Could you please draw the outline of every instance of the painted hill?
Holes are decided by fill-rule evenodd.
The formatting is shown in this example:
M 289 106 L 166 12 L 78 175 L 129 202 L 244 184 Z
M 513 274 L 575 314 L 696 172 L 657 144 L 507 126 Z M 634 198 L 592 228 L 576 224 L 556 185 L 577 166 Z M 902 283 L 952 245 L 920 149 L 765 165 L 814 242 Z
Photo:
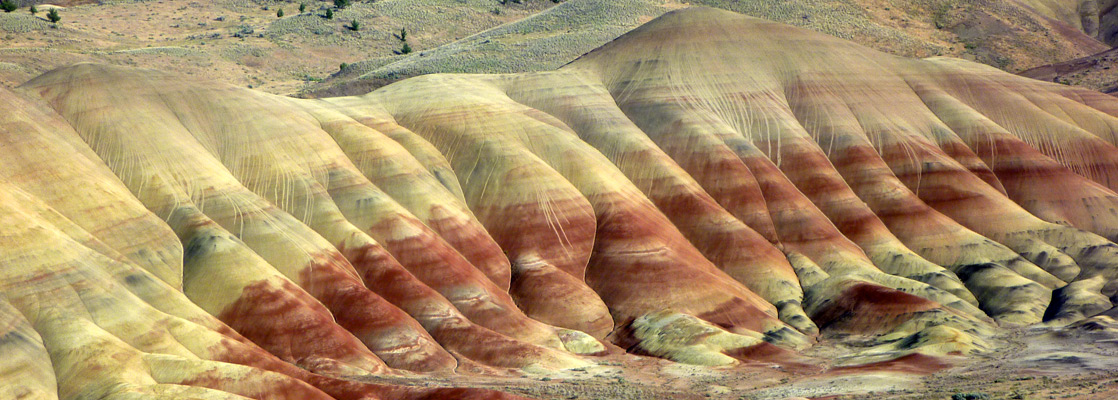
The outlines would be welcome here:
M 492 382 L 592 370 L 605 361 L 664 367 L 672 362 L 733 370 L 764 361 L 812 371 L 796 352 L 837 340 L 854 360 L 917 360 L 923 368 L 945 358 L 998 350 L 997 331 L 1025 325 L 1060 326 L 1110 311 L 1090 321 L 1105 327 L 1118 290 L 1118 148 L 1118 99 L 1093 91 L 1031 80 L 963 60 L 901 58 L 815 32 L 711 8 L 687 8 L 664 15 L 555 71 L 497 75 L 437 74 L 408 79 L 360 96 L 300 100 L 157 71 L 87 63 L 59 68 L 0 94 L 10 111 L 0 121 L 0 225 L 0 307 L 5 335 L 0 392 L 30 398 L 517 398 L 492 389 Z

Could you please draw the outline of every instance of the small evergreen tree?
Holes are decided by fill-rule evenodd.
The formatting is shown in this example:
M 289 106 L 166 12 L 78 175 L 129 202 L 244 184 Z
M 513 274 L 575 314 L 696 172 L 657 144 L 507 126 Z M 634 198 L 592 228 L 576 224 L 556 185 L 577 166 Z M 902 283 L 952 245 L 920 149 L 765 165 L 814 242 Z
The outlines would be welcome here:
M 412 50 L 409 45 L 405 42 L 402 47 L 400 51 L 400 54 L 408 54 L 412 52 Z
M 401 30 L 399 36 L 400 41 L 404 42 L 406 39 L 407 35 L 406 28 L 401 28 Z
M 304 3 L 300 3 L 299 8 L 299 12 L 301 13 L 305 12 L 306 8 L 306 4 Z
M 329 9 L 326 9 L 324 17 L 329 20 L 333 19 L 334 14 L 332 10 L 332 9 L 327 8 Z
M 350 0 L 334 0 L 334 4 L 336 8 L 341 9 L 342 9 L 350 5 Z
M 36 15 L 38 11 L 35 5 L 31 5 L 29 8 L 29 12 L 33 15 Z
M 2 0 L 4 1 L 0 1 L 0 9 L 1 9 L 5 12 L 9 13 L 17 9 L 18 7 L 14 1 L 10 0 Z
M 348 63 L 342 62 L 339 67 L 339 71 L 343 71 L 349 66 Z
M 358 31 L 360 28 L 360 24 L 358 20 L 355 19 L 351 21 L 351 23 L 347 28 L 354 31 Z
M 284 17 L 284 12 L 282 8 L 280 10 L 279 8 L 276 14 L 277 17 L 280 18 Z
M 58 23 L 61 19 L 61 17 L 58 12 L 57 9 L 53 8 L 49 10 L 47 14 L 47 18 L 53 23 Z

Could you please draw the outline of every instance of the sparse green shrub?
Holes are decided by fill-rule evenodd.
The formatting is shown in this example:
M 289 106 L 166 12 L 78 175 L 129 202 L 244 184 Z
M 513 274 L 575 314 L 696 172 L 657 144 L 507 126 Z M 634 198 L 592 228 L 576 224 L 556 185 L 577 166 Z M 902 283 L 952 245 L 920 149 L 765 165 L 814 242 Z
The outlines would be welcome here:
M 360 29 L 360 23 L 358 20 L 354 19 L 355 20 L 352 20 L 350 24 L 347 28 L 353 31 L 359 31 Z
M 1012 61 L 1010 58 L 1006 57 L 998 56 L 999 57 L 995 57 L 994 61 L 997 67 L 1004 70 L 1010 65 Z
M 334 0 L 334 4 L 336 8 L 341 9 L 342 9 L 350 5 L 350 0 Z
M 500 8 L 496 7 L 491 10 L 492 15 L 493 14 L 496 15 L 500 15 L 501 13 L 501 12 Z
M 56 9 L 53 8 L 48 11 L 47 16 L 48 20 L 53 23 L 58 23 L 61 19 L 61 17 Z
M 254 30 L 251 25 L 240 25 L 239 30 L 233 33 L 232 36 L 236 38 L 244 38 L 249 36 L 253 34 Z
M 33 15 L 37 15 L 38 10 L 35 5 L 31 5 L 29 8 L 29 12 Z
M 988 400 L 989 396 L 984 393 L 957 393 L 951 396 L 951 400 Z
M 339 71 L 343 71 L 349 66 L 348 63 L 347 63 L 344 62 L 339 65 Z
M 17 9 L 18 7 L 14 1 L 8 0 L 2 0 L 4 1 L 0 1 L 0 9 L 1 9 L 5 12 L 9 13 Z
M 412 50 L 408 43 L 404 43 L 400 51 L 398 52 L 401 54 L 408 54 L 412 52 Z
M 279 8 L 276 14 L 277 17 L 280 18 L 284 17 L 284 12 L 282 8 L 280 10 Z
M 324 16 L 324 18 L 329 20 L 333 19 L 334 15 L 334 13 L 332 9 L 326 9 Z
M 300 3 L 299 8 L 299 12 L 301 13 L 305 12 L 306 8 L 306 4 L 304 3 Z
M 947 22 L 948 12 L 951 6 L 951 5 L 947 3 L 943 3 L 936 8 L 933 13 L 933 17 L 934 25 L 936 29 L 942 29 L 946 28 Z

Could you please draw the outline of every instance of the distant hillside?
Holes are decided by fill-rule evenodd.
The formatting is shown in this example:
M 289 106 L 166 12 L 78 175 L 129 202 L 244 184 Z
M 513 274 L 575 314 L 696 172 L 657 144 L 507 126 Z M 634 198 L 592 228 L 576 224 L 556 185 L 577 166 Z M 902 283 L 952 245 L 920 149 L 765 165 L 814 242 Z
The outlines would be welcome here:
M 313 0 L 118 1 L 54 1 L 65 6 L 60 24 L 49 24 L 42 11 L 33 16 L 26 7 L 0 15 L 0 84 L 14 86 L 52 69 L 82 61 L 159 69 L 188 75 L 217 78 L 229 83 L 280 94 L 300 93 L 304 97 L 360 93 L 409 76 L 442 72 L 503 73 L 554 69 L 666 12 L 695 5 L 715 7 L 814 30 L 897 55 L 916 57 L 949 56 L 977 61 L 1013 72 L 1087 56 L 1105 50 L 1107 46 L 1087 35 L 1067 10 L 1077 7 L 1073 0 L 917 0 L 697 0 L 686 2 L 675 0 L 530 0 L 399 0 L 355 1 L 345 9 L 335 9 L 332 2 Z
M 704 5 L 807 28 L 860 43 L 892 54 L 915 57 L 948 56 L 969 59 L 1011 71 L 1018 71 L 1062 60 L 1078 58 L 1104 50 L 1108 47 L 1068 24 L 1050 19 L 1034 10 L 1015 3 L 996 0 L 963 1 L 839 0 L 820 1 L 796 0 L 777 2 L 757 0 L 695 0 L 690 5 Z M 310 96 L 356 94 L 405 77 L 442 72 L 492 73 L 553 69 L 654 17 L 686 5 L 672 1 L 640 0 L 568 0 L 528 18 L 494 28 L 452 43 L 392 60 L 378 59 L 361 63 L 306 93 Z
M 277 93 L 291 93 L 303 90 L 337 71 L 342 64 L 381 58 L 388 60 L 403 57 L 395 54 L 402 46 L 396 36 L 405 28 L 410 47 L 418 51 L 446 44 L 488 29 L 525 18 L 555 4 L 548 0 L 534 0 L 502 6 L 500 15 L 491 12 L 498 3 L 494 0 L 382 0 L 374 2 L 356 2 L 342 10 L 333 9 L 333 18 L 325 18 L 326 10 L 334 8 L 332 1 L 302 0 L 306 11 L 299 12 L 300 1 L 243 0 L 165 0 L 161 1 L 103 1 L 69 7 L 61 11 L 62 22 L 52 27 L 42 11 L 33 16 L 25 6 L 11 13 L 0 13 L 0 36 L 5 42 L 0 48 L 0 84 L 14 86 L 47 71 L 79 61 L 160 69 L 189 75 L 215 78 L 230 83 Z M 354 20 L 360 22 L 357 30 L 350 29 Z
M 1064 22 L 1081 30 L 1090 36 L 1110 45 L 1118 44 L 1118 0 L 1015 0 L 1034 9 L 1043 15 Z

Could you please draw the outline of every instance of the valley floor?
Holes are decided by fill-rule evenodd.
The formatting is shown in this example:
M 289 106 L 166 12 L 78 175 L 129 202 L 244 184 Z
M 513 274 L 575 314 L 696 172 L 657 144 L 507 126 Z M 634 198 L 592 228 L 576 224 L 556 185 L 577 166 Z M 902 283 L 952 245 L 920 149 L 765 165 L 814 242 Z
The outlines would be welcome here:
M 376 378 L 377 382 L 422 386 L 473 386 L 499 390 L 540 399 L 773 399 L 796 398 L 823 399 L 886 399 L 931 400 L 950 399 L 956 395 L 986 395 L 988 399 L 1114 399 L 1118 391 L 1118 332 L 1111 326 L 1088 323 L 1072 328 L 1027 327 L 1003 331 L 990 341 L 997 344 L 997 350 L 975 356 L 934 358 L 918 355 L 903 357 L 897 361 L 849 366 L 837 366 L 845 360 L 857 364 L 849 338 L 828 338 L 793 360 L 753 363 L 726 369 L 713 369 L 666 362 L 651 358 L 628 355 L 616 355 L 598 361 L 599 366 L 530 377 L 509 376 L 504 378 L 482 377 L 464 380 L 460 376 L 451 380 L 404 378 Z

